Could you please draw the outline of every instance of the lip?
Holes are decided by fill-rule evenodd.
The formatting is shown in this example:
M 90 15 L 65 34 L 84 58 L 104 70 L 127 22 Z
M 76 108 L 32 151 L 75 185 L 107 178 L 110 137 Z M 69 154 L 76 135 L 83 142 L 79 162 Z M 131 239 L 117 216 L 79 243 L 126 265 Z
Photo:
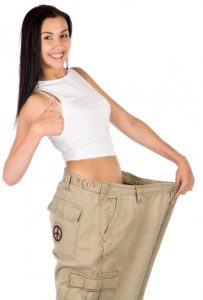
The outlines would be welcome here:
M 50 53 L 49 56 L 53 59 L 62 59 L 64 57 L 64 53 L 66 52 L 61 52 L 57 53 Z

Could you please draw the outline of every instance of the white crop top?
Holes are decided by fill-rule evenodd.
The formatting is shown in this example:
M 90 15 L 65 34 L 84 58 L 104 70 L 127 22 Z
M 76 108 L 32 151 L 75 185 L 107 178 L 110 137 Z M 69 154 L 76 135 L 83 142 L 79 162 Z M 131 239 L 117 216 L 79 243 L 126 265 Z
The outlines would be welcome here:
M 97 157 L 115 155 L 114 146 L 110 134 L 109 127 L 110 105 L 107 99 L 98 92 L 76 71 L 69 68 L 67 75 L 61 78 L 52 80 L 38 81 L 35 90 L 47 92 L 51 94 L 60 100 L 60 105 L 64 120 L 64 128 L 61 135 L 49 136 L 48 137 L 56 148 L 61 152 L 64 161 L 75 160 Z

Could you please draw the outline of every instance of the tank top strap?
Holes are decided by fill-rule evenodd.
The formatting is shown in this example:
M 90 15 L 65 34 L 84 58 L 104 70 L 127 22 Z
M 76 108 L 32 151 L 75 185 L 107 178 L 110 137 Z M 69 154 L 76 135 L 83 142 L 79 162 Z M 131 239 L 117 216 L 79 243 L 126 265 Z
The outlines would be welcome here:
M 57 103 L 59 106 L 61 113 L 62 114 L 63 114 L 61 102 L 56 96 L 49 94 L 49 93 L 42 90 L 37 89 L 36 91 L 35 89 L 35 91 L 43 94 L 49 98 L 50 100 L 54 99 L 58 102 Z

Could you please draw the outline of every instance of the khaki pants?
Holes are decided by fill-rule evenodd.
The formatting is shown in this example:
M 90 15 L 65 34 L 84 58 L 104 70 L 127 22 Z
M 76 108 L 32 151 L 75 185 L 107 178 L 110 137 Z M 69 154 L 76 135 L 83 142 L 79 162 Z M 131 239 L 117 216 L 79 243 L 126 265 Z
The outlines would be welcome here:
M 128 172 L 122 170 L 123 184 L 91 180 L 64 169 L 63 179 L 59 182 L 55 193 L 47 208 L 50 212 L 50 218 L 54 247 L 52 252 L 57 261 L 55 268 L 56 300 L 142 300 L 155 259 L 175 204 L 171 204 L 171 200 L 178 188 L 177 183 L 140 178 Z

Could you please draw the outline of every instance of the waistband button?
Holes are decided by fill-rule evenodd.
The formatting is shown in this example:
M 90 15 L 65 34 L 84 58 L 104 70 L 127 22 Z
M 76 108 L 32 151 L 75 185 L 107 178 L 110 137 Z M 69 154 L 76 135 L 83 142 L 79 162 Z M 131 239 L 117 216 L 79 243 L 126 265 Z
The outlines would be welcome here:
M 79 179 L 75 177 L 73 178 L 72 179 L 73 184 L 78 184 L 79 183 Z
M 93 188 L 95 186 L 93 182 L 87 182 L 87 186 Z

